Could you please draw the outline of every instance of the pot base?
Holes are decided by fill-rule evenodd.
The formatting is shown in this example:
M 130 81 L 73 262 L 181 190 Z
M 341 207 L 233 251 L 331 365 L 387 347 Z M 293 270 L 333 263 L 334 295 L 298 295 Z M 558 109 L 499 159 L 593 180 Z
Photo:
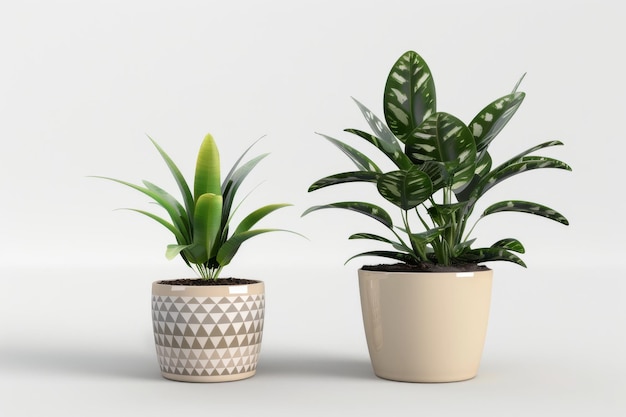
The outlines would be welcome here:
M 256 374 L 256 370 L 252 371 L 236 374 L 217 376 L 194 376 L 175 374 L 168 373 L 162 372 L 162 376 L 167 379 L 181 382 L 200 383 L 223 382 L 237 381 L 249 378 Z

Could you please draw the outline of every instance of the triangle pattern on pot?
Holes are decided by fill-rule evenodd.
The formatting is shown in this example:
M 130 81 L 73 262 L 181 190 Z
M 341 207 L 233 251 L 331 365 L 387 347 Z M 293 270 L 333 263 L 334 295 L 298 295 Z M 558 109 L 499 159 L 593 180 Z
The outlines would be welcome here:
M 253 371 L 256 367 L 261 344 L 264 319 L 264 294 L 227 297 L 206 297 L 152 296 L 152 313 L 154 336 L 158 360 L 163 373 L 194 376 L 213 376 L 230 375 Z

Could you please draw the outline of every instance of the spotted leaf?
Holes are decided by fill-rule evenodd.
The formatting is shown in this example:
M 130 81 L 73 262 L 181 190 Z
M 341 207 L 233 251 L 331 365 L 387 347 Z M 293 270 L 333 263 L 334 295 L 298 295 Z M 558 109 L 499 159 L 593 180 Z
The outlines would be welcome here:
M 409 210 L 415 207 L 429 198 L 432 194 L 433 189 L 431 180 L 427 174 L 417 169 L 412 169 L 407 171 L 395 171 L 384 174 L 378 180 L 377 185 L 379 193 L 386 199 L 395 205 L 405 210 Z
M 569 224 L 568 220 L 561 214 L 555 210 L 543 205 L 525 201 L 513 200 L 509 200 L 496 203 L 490 206 L 483 212 L 482 217 L 486 216 L 490 214 L 502 212 L 516 212 L 533 214 L 553 220 L 565 225 Z
M 385 118 L 390 129 L 401 141 L 405 142 L 411 132 L 421 124 L 423 120 L 428 119 L 436 110 L 436 97 L 434 81 L 430 70 L 423 58 L 413 51 L 408 51 L 399 58 L 391 69 L 386 82 L 384 93 L 384 108 Z

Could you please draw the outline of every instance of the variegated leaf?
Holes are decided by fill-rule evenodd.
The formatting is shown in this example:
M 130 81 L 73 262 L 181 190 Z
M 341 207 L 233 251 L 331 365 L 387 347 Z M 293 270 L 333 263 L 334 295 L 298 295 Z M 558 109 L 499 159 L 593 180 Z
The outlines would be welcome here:
M 411 240 L 416 243 L 421 245 L 425 245 L 437 239 L 446 229 L 445 225 L 444 227 L 438 227 L 432 228 L 420 233 L 414 233 L 410 235 Z
M 492 248 L 485 248 L 475 249 L 468 251 L 461 256 L 460 259 L 468 262 L 477 263 L 495 261 L 507 261 L 515 263 L 526 268 L 526 264 L 516 255 L 503 248 Z
M 395 205 L 405 210 L 410 210 L 423 202 L 431 196 L 433 191 L 432 186 L 432 182 L 427 174 L 417 169 L 412 169 L 407 171 L 395 171 L 384 174 L 378 180 L 377 185 L 379 193 L 386 199 Z
M 519 253 L 525 253 L 525 248 L 519 240 L 511 238 L 507 238 L 501 240 L 497 242 L 492 245 L 493 248 L 501 248 L 513 251 Z
M 527 156 L 518 159 L 514 162 L 507 165 L 502 165 L 485 176 L 473 191 L 470 199 L 474 202 L 487 191 L 499 183 L 510 177 L 524 172 L 542 168 L 553 168 L 571 171 L 571 167 L 563 162 L 552 158 L 536 156 Z
M 417 163 L 432 161 L 443 163 L 449 173 L 453 175 L 452 182 L 456 188 L 472 179 L 474 172 L 474 165 L 476 158 L 476 149 L 473 136 L 465 124 L 455 116 L 445 113 L 436 113 L 423 122 L 419 128 L 413 131 L 407 141 L 406 152 L 409 157 Z
M 400 242 L 396 242 L 384 237 L 375 234 L 367 233 L 357 233 L 350 236 L 349 239 L 366 239 L 378 241 L 386 243 L 391 245 L 397 250 L 404 252 L 409 252 L 412 250 Z
M 302 215 L 303 216 L 317 210 L 331 208 L 339 208 L 354 211 L 365 215 L 371 217 L 385 225 L 387 228 L 392 229 L 393 223 L 390 215 L 382 208 L 373 204 L 362 202 L 337 202 L 339 203 L 334 203 L 323 205 L 314 206 L 307 209 Z
M 436 111 L 436 97 L 434 81 L 429 68 L 423 58 L 413 51 L 408 51 L 399 58 L 393 66 L 388 76 L 384 93 L 384 108 L 385 118 L 390 129 L 404 143 L 411 132 Z
M 455 213 L 456 213 L 462 210 L 467 206 L 467 202 L 456 202 L 458 203 L 444 204 L 434 204 L 428 208 L 428 213 L 430 216 L 438 225 L 443 226 L 447 223 L 455 219 Z
M 364 171 L 382 172 L 380 169 L 372 160 L 362 153 L 354 148 L 338 140 L 323 134 L 319 134 L 339 148 L 342 152 L 352 160 L 359 170 Z
M 308 190 L 310 192 L 329 186 L 345 183 L 354 182 L 377 182 L 377 181 L 381 174 L 369 171 L 355 171 L 351 172 L 346 172 L 325 177 L 317 181 L 310 186 Z
M 433 185 L 433 193 L 438 190 L 444 187 L 449 181 L 449 174 L 446 169 L 443 163 L 432 161 L 428 161 L 418 165 L 416 165 L 417 169 L 418 169 L 426 173 L 430 178 Z
M 396 260 L 405 263 L 410 264 L 414 264 L 419 261 L 413 256 L 409 254 L 405 253 L 389 251 L 369 251 L 362 253 L 358 254 L 351 257 L 345 262 L 346 264 L 350 261 L 358 257 L 369 256 L 378 257 L 382 257 Z
M 523 157 L 531 153 L 544 148 L 555 146 L 561 146 L 564 144 L 560 141 L 556 140 L 551 140 L 553 141 L 548 141 L 535 146 L 528 149 L 516 155 L 503 163 L 493 171 L 496 171 L 513 163 L 520 161 L 522 157 Z
M 472 180 L 454 189 L 454 192 L 458 201 L 467 201 L 472 192 L 480 182 L 482 178 L 490 172 L 492 164 L 492 159 L 486 149 L 478 155 L 475 165 L 474 174 Z
M 533 214 L 553 220 L 565 225 L 569 224 L 568 220 L 561 214 L 555 210 L 543 205 L 525 201 L 513 200 L 509 200 L 496 203 L 490 206 L 483 212 L 482 217 L 495 213 L 504 212 L 516 212 Z
M 357 100 L 353 98 L 358 107 L 372 130 L 375 136 L 379 138 L 382 142 L 386 144 L 392 149 L 399 146 L 398 139 L 382 120 L 379 119 L 374 113 L 361 103 Z
M 500 98 L 492 102 L 479 112 L 474 119 L 470 122 L 469 127 L 475 139 L 477 149 L 479 152 L 487 148 L 490 143 L 500 132 L 513 116 L 523 101 L 525 94 L 521 92 L 515 92 Z
M 393 161 L 396 166 L 401 169 L 409 169 L 413 164 L 404 153 L 403 149 L 395 138 L 390 142 L 384 141 L 373 135 L 356 129 L 345 129 L 346 132 L 352 133 L 366 140 L 375 146 Z

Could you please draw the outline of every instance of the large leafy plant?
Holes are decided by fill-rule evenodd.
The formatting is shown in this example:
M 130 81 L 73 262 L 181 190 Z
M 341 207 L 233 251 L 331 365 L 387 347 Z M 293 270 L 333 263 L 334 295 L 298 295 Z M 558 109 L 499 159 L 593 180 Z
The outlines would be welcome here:
M 384 90 L 384 122 L 362 104 L 355 100 L 373 133 L 352 129 L 345 130 L 370 143 L 394 164 L 397 169 L 384 173 L 371 158 L 346 143 L 328 136 L 322 135 L 350 158 L 358 169 L 327 176 L 310 185 L 309 191 L 350 182 L 368 182 L 374 184 L 381 196 L 399 209 L 402 223 L 395 226 L 389 213 L 382 208 L 369 202 L 347 201 L 310 207 L 304 214 L 321 209 L 336 208 L 351 210 L 368 216 L 383 224 L 391 233 L 390 237 L 369 233 L 353 234 L 349 239 L 368 239 L 391 245 L 392 250 L 369 251 L 355 256 L 376 256 L 390 258 L 408 264 L 428 268 L 429 264 L 452 265 L 462 263 L 476 264 L 482 262 L 503 260 L 526 266 L 517 253 L 524 253 L 524 246 L 515 238 L 504 238 L 487 247 L 473 248 L 472 228 L 467 227 L 477 202 L 494 186 L 515 175 L 537 169 L 552 168 L 572 170 L 567 164 L 553 158 L 530 155 L 538 150 L 563 144 L 559 141 L 548 141 L 533 147 L 493 167 L 488 147 L 516 112 L 525 97 L 524 93 L 518 91 L 519 81 L 511 93 L 497 99 L 484 107 L 468 125 L 449 113 L 437 112 L 435 88 L 432 74 L 423 58 L 413 51 L 408 51 L 399 58 L 390 71 Z M 568 225 L 567 219 L 555 210 L 540 204 L 517 200 L 495 202 L 485 209 L 476 221 L 498 212 L 521 212 L 540 216 Z
M 148 196 L 168 213 L 170 221 L 147 211 L 136 209 L 128 209 L 144 215 L 156 221 L 170 231 L 176 239 L 176 244 L 167 245 L 166 255 L 169 260 L 180 255 L 187 265 L 197 270 L 203 279 L 217 279 L 223 268 L 231 262 L 243 242 L 260 234 L 282 229 L 251 229 L 257 222 L 274 211 L 291 204 L 270 204 L 253 211 L 241 220 L 233 232 L 231 227 L 232 217 L 236 210 L 233 206 L 238 189 L 251 170 L 268 154 L 259 155 L 242 164 L 242 160 L 251 147 L 246 150 L 231 168 L 224 180 L 220 184 L 220 158 L 217 146 L 212 136 L 207 134 L 202 143 L 198 153 L 192 192 L 181 172 L 173 161 L 155 141 L 150 139 L 164 160 L 175 180 L 182 195 L 182 204 L 168 192 L 148 181 L 143 181 L 143 186 L 107 177 L 97 177 L 117 182 L 132 188 Z

